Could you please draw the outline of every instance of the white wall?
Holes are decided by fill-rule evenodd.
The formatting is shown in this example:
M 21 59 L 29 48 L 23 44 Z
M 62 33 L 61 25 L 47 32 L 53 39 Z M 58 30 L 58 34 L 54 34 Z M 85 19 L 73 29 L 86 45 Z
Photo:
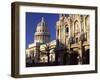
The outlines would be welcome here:
M 11 66 L 11 2 L 16 1 L 14 0 L 1 0 L 0 3 L 0 53 L 1 51 L 0 56 L 1 54 L 0 59 L 0 80 L 16 80 L 16 79 L 11 77 L 10 74 L 11 74 L 10 72 L 11 68 L 10 70 Z M 100 80 L 100 54 L 99 54 L 98 55 L 98 63 L 99 73 L 95 74 L 88 74 L 72 75 L 57 76 L 45 77 L 32 78 L 28 78 L 24 79 L 26 78 L 18 79 L 19 80 L 33 80 L 31 79 L 38 80 L 55 80 L 53 79 L 58 80 L 81 80 L 79 79 L 84 80 Z M 66 4 L 81 5 L 96 6 L 98 6 L 98 22 L 100 22 L 100 6 L 99 7 L 100 3 L 100 0 L 15 0 L 18 1 L 24 1 L 28 2 L 27 1 L 46 3 Z M 98 35 L 100 35 L 100 30 L 99 32 L 100 28 L 100 23 L 98 25 Z M 97 47 L 100 47 L 100 37 L 98 37 L 98 42 L 99 46 Z M 98 52 L 98 53 L 100 53 L 100 48 Z

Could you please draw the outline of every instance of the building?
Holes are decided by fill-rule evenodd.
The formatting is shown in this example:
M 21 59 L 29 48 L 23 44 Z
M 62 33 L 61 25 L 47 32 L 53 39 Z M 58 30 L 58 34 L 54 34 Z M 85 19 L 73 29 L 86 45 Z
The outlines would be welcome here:
M 50 41 L 50 35 L 47 24 L 44 19 L 43 16 L 41 20 L 37 25 L 36 32 L 34 34 L 34 43 L 29 44 L 28 48 L 26 50 L 26 59 L 27 63 L 45 63 L 50 63 L 48 64 L 55 63 L 52 65 L 67 65 L 84 64 L 89 64 L 89 50 L 90 45 L 89 38 L 90 26 L 89 15 L 69 14 L 71 15 L 65 14 L 60 14 L 59 16 L 59 20 L 55 23 L 56 25 L 56 40 Z
M 75 14 L 67 15 L 63 14 L 59 16 L 59 19 L 56 24 L 57 25 L 56 28 L 56 37 L 58 41 L 58 48 L 59 46 L 66 50 L 67 54 L 71 54 L 69 55 L 71 60 L 70 59 L 70 64 L 89 64 L 89 45 L 90 47 L 89 42 L 90 44 L 89 39 L 90 41 L 89 37 L 90 27 L 89 23 L 90 25 L 89 20 L 89 15 L 83 15 Z
M 42 16 L 41 20 L 37 25 L 36 32 L 34 34 L 34 43 L 29 44 L 28 48 L 26 50 L 27 63 L 33 63 L 31 62 L 36 63 L 47 63 L 48 61 L 53 62 L 55 60 L 55 56 L 53 55 L 55 55 L 53 51 L 54 48 L 56 44 L 56 40 L 54 40 L 50 42 L 50 35 L 47 24 Z
M 41 20 L 37 25 L 37 27 L 34 37 L 34 41 L 35 43 L 39 43 L 43 44 L 44 42 L 44 44 L 48 42 L 50 42 L 50 34 L 48 29 L 47 24 L 44 20 L 43 16 Z

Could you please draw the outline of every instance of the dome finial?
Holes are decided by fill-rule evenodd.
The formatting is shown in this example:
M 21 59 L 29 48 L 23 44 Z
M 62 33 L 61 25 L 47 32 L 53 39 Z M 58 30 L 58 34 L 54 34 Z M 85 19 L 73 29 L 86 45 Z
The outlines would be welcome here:
M 41 20 L 41 22 L 44 22 L 44 17 L 42 17 Z

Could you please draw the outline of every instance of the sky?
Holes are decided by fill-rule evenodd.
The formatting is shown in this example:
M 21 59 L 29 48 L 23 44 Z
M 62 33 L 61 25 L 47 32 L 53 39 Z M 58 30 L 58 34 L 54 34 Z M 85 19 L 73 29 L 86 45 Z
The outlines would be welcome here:
M 51 40 L 55 40 L 56 38 L 56 22 L 57 22 L 59 18 L 59 14 L 47 13 L 36 13 L 30 12 L 26 12 L 26 49 L 30 43 L 34 42 L 34 34 L 36 30 L 37 24 L 41 21 L 41 17 L 44 17 L 44 19 L 47 24 L 50 34 L 51 38 Z

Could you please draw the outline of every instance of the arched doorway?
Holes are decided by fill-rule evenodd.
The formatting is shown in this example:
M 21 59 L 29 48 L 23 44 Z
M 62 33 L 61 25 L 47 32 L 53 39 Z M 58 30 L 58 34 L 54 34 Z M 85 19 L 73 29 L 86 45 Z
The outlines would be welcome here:
M 77 51 L 72 51 L 72 53 L 70 55 L 70 65 L 77 65 L 78 63 L 78 57 L 79 55 Z
M 63 64 L 65 65 L 69 65 L 70 63 L 70 53 L 66 51 L 66 52 L 63 53 Z
M 90 58 L 89 49 L 88 49 L 84 52 L 83 57 L 83 62 L 81 63 L 85 64 L 89 64 L 90 62 Z

